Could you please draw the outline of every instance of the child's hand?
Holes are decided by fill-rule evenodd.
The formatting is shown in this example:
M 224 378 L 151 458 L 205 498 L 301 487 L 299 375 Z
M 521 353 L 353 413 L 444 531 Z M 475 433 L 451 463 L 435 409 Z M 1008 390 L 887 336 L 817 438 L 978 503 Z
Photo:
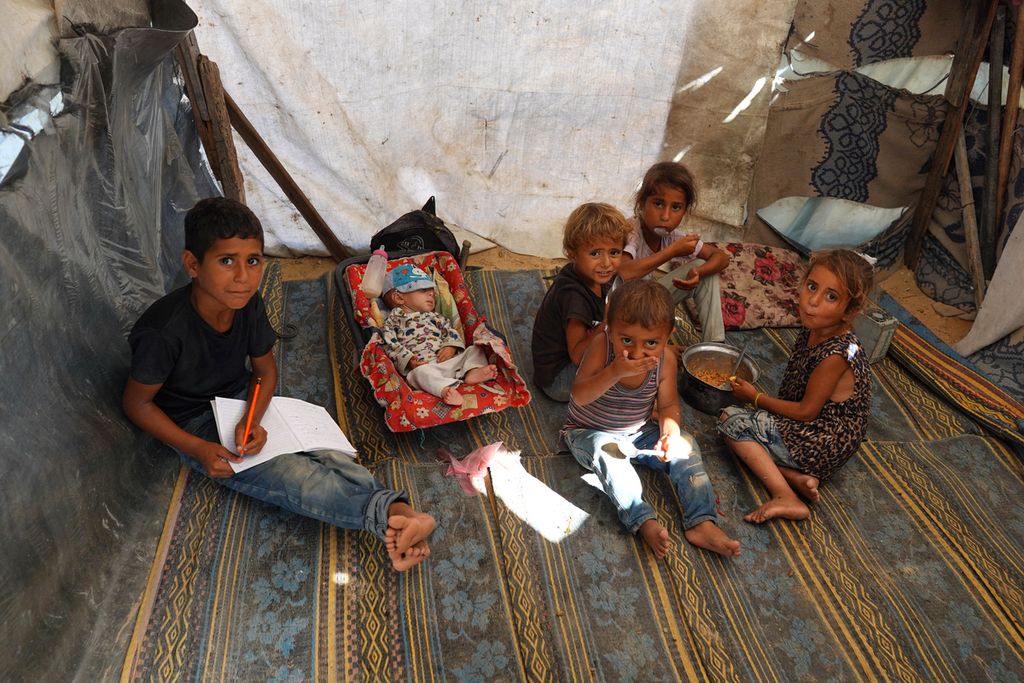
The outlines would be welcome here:
M 739 399 L 744 402 L 751 402 L 758 393 L 754 385 L 738 377 L 730 379 L 733 387 L 733 394 Z
M 192 454 L 202 465 L 207 475 L 212 478 L 227 478 L 234 475 L 234 470 L 230 467 L 229 462 L 242 463 L 242 458 L 228 450 L 219 443 L 206 441 L 199 449 Z
M 671 247 L 673 251 L 674 256 L 683 257 L 691 255 L 694 251 L 701 238 L 699 234 L 691 233 L 684 236 L 672 243 Z
M 266 443 L 267 435 L 266 429 L 259 425 L 252 425 L 250 429 L 248 442 L 243 444 L 245 425 L 244 421 L 237 423 L 235 430 L 235 443 L 239 450 L 239 455 L 253 455 L 258 453 Z
M 451 359 L 456 356 L 458 351 L 455 347 L 449 346 L 445 346 L 438 351 L 437 358 L 437 362 L 441 363 Z
M 664 461 L 688 459 L 692 450 L 692 445 L 679 434 L 663 434 L 657 444 L 656 448 L 661 450 L 664 454 L 659 458 Z
M 614 359 L 611 365 L 617 380 L 628 377 L 645 375 L 649 371 L 657 366 L 659 360 L 655 357 L 644 357 L 634 360 L 629 359 L 627 350 L 623 350 L 622 356 Z
M 673 278 L 673 284 L 676 288 L 689 290 L 694 288 L 700 283 L 700 273 L 695 267 L 689 270 L 685 279 L 677 278 Z

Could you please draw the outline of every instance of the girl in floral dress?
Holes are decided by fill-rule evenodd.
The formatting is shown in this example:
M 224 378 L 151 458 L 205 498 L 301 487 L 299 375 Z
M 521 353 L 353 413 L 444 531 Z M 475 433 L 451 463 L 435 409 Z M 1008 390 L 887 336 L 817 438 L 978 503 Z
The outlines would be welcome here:
M 872 265 L 864 257 L 850 250 L 831 250 L 813 255 L 808 273 L 800 287 L 799 306 L 802 329 L 786 369 L 778 396 L 767 395 L 740 378 L 733 379 L 733 392 L 738 398 L 753 405 L 753 410 L 733 407 L 724 409 L 718 429 L 725 437 L 726 444 L 763 483 L 772 498 L 743 517 L 747 522 L 760 523 L 776 517 L 796 520 L 805 519 L 809 513 L 808 504 L 819 500 L 819 485 L 835 473 L 855 452 L 865 435 L 871 404 L 871 378 L 866 355 L 851 327 L 853 319 L 866 305 L 873 280 Z

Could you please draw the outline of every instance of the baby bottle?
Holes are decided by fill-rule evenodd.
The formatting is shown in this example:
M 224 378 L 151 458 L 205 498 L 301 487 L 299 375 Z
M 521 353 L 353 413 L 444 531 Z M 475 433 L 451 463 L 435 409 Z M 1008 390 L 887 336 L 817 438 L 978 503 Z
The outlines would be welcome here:
M 387 268 L 387 263 L 388 255 L 382 246 L 374 250 L 369 260 L 361 283 L 360 288 L 370 300 L 381 295 Z

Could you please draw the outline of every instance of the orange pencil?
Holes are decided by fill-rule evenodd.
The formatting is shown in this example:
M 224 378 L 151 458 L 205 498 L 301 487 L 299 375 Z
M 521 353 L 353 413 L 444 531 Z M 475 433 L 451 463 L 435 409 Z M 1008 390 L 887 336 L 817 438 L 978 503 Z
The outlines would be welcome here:
M 245 445 L 248 441 L 256 404 L 262 380 L 259 376 L 256 380 L 252 398 L 249 408 L 244 431 L 242 443 L 239 448 L 239 455 L 243 454 L 245 449 Z

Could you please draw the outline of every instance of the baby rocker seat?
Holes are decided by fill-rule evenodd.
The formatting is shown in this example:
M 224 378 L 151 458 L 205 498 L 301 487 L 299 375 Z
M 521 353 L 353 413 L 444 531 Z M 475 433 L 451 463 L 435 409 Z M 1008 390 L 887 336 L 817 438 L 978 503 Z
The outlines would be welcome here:
M 461 406 L 451 406 L 429 393 L 411 388 L 384 351 L 378 330 L 387 314 L 380 299 L 370 300 L 360 287 L 369 256 L 355 257 L 339 264 L 336 279 L 357 348 L 361 346 L 360 372 L 369 382 L 377 402 L 384 408 L 386 425 L 394 432 L 405 432 L 463 420 L 510 407 L 527 405 L 531 397 L 525 382 L 517 370 L 503 338 L 487 326 L 485 317 L 477 313 L 470 298 L 460 269 L 454 257 L 444 250 L 416 254 L 404 253 L 388 261 L 389 269 L 401 263 L 413 263 L 435 278 L 436 310 L 448 316 L 463 335 L 467 348 L 472 344 L 482 347 L 499 371 L 496 379 L 480 384 L 458 386 L 464 400 Z

